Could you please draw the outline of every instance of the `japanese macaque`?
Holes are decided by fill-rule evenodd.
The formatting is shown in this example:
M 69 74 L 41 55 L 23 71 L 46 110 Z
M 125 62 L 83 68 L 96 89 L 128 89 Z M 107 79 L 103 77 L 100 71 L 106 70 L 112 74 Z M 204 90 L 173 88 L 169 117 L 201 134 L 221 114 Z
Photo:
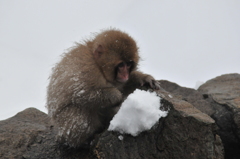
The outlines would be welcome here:
M 100 133 L 108 127 L 111 120 L 118 110 L 121 104 L 126 98 L 131 93 L 138 87 L 145 85 L 153 89 L 159 89 L 159 85 L 152 76 L 137 71 L 137 67 L 139 60 L 138 47 L 132 37 L 125 33 L 115 29 L 110 29 L 104 31 L 97 35 L 91 40 L 87 40 L 82 44 L 78 44 L 67 53 L 64 54 L 60 62 L 56 64 L 51 75 L 47 93 L 47 106 L 49 115 L 58 129 L 58 134 L 57 138 L 59 142 L 70 147 L 77 148 L 90 143 L 96 134 Z

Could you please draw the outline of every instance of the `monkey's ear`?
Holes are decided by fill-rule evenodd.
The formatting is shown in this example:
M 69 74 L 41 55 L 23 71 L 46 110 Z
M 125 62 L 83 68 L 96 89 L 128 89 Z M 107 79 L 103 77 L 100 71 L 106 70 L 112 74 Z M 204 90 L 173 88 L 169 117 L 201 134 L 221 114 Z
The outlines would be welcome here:
M 99 46 L 95 49 L 94 54 L 94 58 L 98 58 L 96 59 L 100 58 L 103 53 L 104 53 L 104 49 L 102 45 L 97 45 Z

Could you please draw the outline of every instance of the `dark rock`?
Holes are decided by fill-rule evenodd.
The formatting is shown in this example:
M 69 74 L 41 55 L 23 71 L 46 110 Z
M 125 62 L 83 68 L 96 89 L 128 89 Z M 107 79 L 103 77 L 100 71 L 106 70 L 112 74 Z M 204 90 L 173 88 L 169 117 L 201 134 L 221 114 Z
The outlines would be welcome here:
M 55 138 L 56 132 L 51 124 L 50 120 L 47 115 L 33 108 L 29 108 L 9 119 L 0 122 L 0 146 L 1 158 L 41 159 L 45 158 L 52 159 L 56 159 L 60 158 L 60 154 L 64 151 L 65 157 L 62 158 L 79 158 L 90 159 L 98 158 L 115 159 L 122 158 L 126 159 L 131 158 L 152 158 L 167 158 L 206 159 L 223 159 L 223 149 L 221 140 L 216 133 L 216 125 L 213 119 L 192 106 L 190 103 L 176 98 L 171 98 L 168 92 L 162 91 L 157 91 L 158 95 L 162 97 L 162 109 L 169 109 L 168 117 L 160 119 L 158 123 L 149 131 L 143 132 L 138 136 L 134 137 L 130 135 L 122 135 L 123 139 L 119 139 L 120 134 L 116 132 L 112 132 L 106 131 L 99 135 L 90 149 L 83 149 L 72 151 L 68 153 L 68 149 L 59 149 L 58 145 L 55 142 Z
M 55 133 L 52 128 L 50 120 L 46 114 L 34 108 L 29 108 L 19 113 L 13 117 L 6 120 L 0 121 L 0 158 L 3 159 L 43 159 L 57 159 L 57 151 L 55 151 L 54 140 Z
M 161 83 L 161 87 L 166 90 L 166 91 L 171 93 L 174 97 L 175 98 L 177 98 L 186 101 L 190 103 L 195 107 L 204 113 L 209 114 L 207 115 L 211 116 L 215 113 L 215 109 L 214 106 L 209 106 L 210 103 L 206 100 L 208 97 L 206 95 L 204 96 L 199 92 L 194 89 L 183 87 L 180 86 L 175 83 L 170 82 L 165 80 L 161 80 L 160 83 Z
M 239 159 L 240 157 L 240 101 L 240 74 L 227 74 L 215 78 L 208 81 L 206 83 L 199 87 L 198 91 L 202 93 L 203 94 L 207 95 L 214 101 L 215 105 L 218 105 L 218 110 L 217 108 L 216 112 L 213 117 L 216 121 L 220 128 L 218 132 L 221 137 L 223 141 L 226 154 L 226 159 Z
M 199 87 L 198 91 L 202 93 L 203 94 L 211 95 L 213 99 L 213 100 L 222 105 L 228 105 L 226 106 L 230 109 L 239 109 L 240 107 L 240 74 L 227 74 L 215 78 L 208 81 L 206 83 Z
M 176 98 L 187 101 L 202 112 L 207 114 L 213 118 L 218 126 L 217 133 L 221 138 L 224 144 L 225 154 L 225 159 L 239 159 L 240 157 L 240 110 L 239 112 L 240 104 L 240 74 L 227 74 L 229 75 L 224 75 L 213 79 L 206 82 L 206 83 L 199 87 L 198 91 L 190 88 L 182 87 L 174 83 L 167 81 L 161 80 L 161 85 L 164 89 L 172 94 Z
M 143 132 L 139 136 L 135 137 L 128 135 L 122 135 L 124 140 L 119 140 L 118 136 L 120 136 L 120 134 L 113 132 L 104 132 L 99 140 L 97 145 L 94 149 L 94 152 L 97 158 L 109 158 L 120 159 L 135 158 L 144 159 L 149 158 L 154 159 L 160 158 L 167 159 L 171 158 L 198 159 L 223 159 L 223 149 L 222 145 L 221 140 L 217 134 L 216 136 L 216 126 L 214 120 L 207 115 L 201 112 L 195 108 L 189 103 L 184 101 L 172 98 L 173 99 L 169 98 L 167 93 L 162 92 L 158 94 L 163 97 L 162 103 L 164 108 L 170 108 L 169 113 L 167 117 L 160 119 L 159 123 L 149 131 Z

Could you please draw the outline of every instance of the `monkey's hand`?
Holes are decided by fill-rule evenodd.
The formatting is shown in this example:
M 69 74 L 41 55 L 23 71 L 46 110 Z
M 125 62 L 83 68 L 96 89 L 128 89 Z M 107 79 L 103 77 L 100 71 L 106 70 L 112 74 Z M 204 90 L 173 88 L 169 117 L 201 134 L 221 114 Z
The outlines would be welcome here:
M 103 107 L 107 107 L 108 106 L 113 107 L 118 106 L 122 103 L 123 99 L 123 95 L 122 94 L 119 90 L 114 87 L 109 87 L 101 89 L 101 93 L 103 105 Z
M 140 79 L 139 80 L 140 86 L 144 86 L 149 87 L 153 89 L 158 90 L 160 89 L 160 85 L 152 76 L 145 74 L 145 76 L 144 76 Z
M 145 86 L 149 88 L 157 90 L 161 88 L 159 83 L 150 75 L 146 74 L 144 74 L 138 71 L 134 71 L 133 73 L 132 71 L 131 78 L 131 82 L 132 82 L 140 86 L 141 87 Z

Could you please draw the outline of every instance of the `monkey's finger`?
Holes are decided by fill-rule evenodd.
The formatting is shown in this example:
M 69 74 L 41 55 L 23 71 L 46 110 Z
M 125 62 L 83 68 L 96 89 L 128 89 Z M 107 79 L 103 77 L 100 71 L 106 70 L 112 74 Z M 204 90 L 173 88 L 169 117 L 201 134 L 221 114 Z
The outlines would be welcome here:
M 144 84 L 144 82 L 142 81 L 139 82 L 140 87 L 142 87 Z
M 159 84 L 157 82 L 155 88 L 156 86 L 156 90 L 159 90 L 161 88 Z
M 152 82 L 154 87 L 151 88 L 158 90 L 160 89 L 160 85 L 157 81 L 153 80 Z
M 148 82 L 150 86 L 150 88 L 154 89 L 154 87 L 153 80 L 149 81 L 151 82 Z

